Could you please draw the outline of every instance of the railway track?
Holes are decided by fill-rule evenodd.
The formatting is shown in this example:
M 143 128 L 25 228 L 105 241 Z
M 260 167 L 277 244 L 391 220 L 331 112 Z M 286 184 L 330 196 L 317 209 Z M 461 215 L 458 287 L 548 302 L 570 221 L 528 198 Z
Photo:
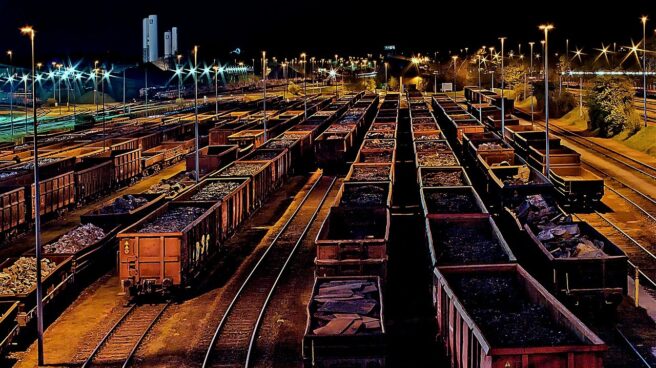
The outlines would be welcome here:
M 131 304 L 125 311 L 119 320 L 114 324 L 110 330 L 101 340 L 81 366 L 83 368 L 101 365 L 106 366 L 115 366 L 128 367 L 136 352 L 145 338 L 170 304 L 170 302 L 155 304 Z
M 322 176 L 313 185 L 259 259 L 230 302 L 215 330 L 204 357 L 202 367 L 245 367 L 249 366 L 259 327 L 269 302 L 279 282 L 306 235 L 335 182 L 337 178 Z
M 644 356 L 640 351 L 639 347 L 634 343 L 630 341 L 630 340 L 622 330 L 620 327 L 616 327 L 616 332 L 619 336 L 621 340 L 625 343 L 630 350 L 637 358 L 642 365 L 642 367 L 649 368 L 656 368 L 656 365 L 649 362 L 649 359 Z

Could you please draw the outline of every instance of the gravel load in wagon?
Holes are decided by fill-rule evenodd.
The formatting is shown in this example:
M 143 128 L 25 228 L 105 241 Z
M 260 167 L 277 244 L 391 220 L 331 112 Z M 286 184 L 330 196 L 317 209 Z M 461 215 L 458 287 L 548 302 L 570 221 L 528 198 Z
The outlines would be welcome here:
M 385 140 L 394 139 L 395 135 L 393 131 L 388 132 L 382 131 L 374 131 L 370 130 L 370 131 L 366 133 L 365 139 L 368 140 Z
M 394 150 L 361 150 L 357 157 L 356 162 L 363 163 L 392 163 L 394 158 Z
M 491 217 L 483 219 L 446 219 L 440 220 L 426 219 L 427 233 L 432 259 L 434 266 L 476 264 L 496 264 L 513 262 L 516 260 Z
M 446 276 L 449 284 L 468 313 L 481 330 L 488 341 L 495 347 L 514 347 L 521 346 L 526 347 L 549 346 L 576 345 L 581 344 L 581 340 L 570 330 L 556 322 L 549 311 L 541 305 L 530 300 L 514 274 L 454 274 Z
M 138 233 L 168 233 L 179 232 L 207 211 L 207 209 L 202 207 L 184 206 L 170 208 L 169 209 L 154 219 L 141 225 L 135 232 Z
M 184 172 L 170 178 L 162 179 L 159 183 L 152 185 L 149 189 L 144 192 L 144 194 L 165 194 L 168 198 L 172 198 L 176 196 L 182 192 L 186 189 L 193 185 L 194 181 L 194 174 L 190 172 Z
M 434 122 L 436 121 L 433 121 L 429 123 L 420 123 L 422 124 L 417 123 L 413 123 L 412 126 L 412 131 L 416 133 L 416 132 L 429 131 L 434 131 L 438 130 L 438 125 Z
M 471 182 L 462 168 L 420 168 L 421 187 L 438 187 L 461 186 L 470 186 Z
M 285 139 L 275 138 L 277 139 L 270 140 L 265 144 L 262 147 L 266 149 L 282 149 L 289 148 L 296 144 L 298 140 Z
M 217 201 L 222 199 L 236 190 L 239 186 L 243 184 L 243 181 L 225 181 L 212 181 L 203 187 L 189 199 L 193 201 Z
M 396 131 L 397 127 L 398 126 L 394 123 L 373 123 L 370 128 L 368 132 L 375 132 L 382 131 L 386 132 L 390 131 L 392 132 Z
M 310 328 L 313 334 L 320 336 L 335 335 L 354 335 L 364 333 L 382 332 L 381 319 L 379 301 L 379 289 L 375 281 L 356 280 L 335 280 L 318 283 L 318 292 L 312 296 L 311 303 L 315 306 L 312 315 Z
M 443 140 L 444 138 L 440 130 L 416 131 L 413 130 L 413 138 L 415 141 L 422 140 Z
M 62 160 L 59 158 L 43 158 L 43 157 L 38 159 L 38 162 L 39 166 L 43 166 Z M 13 169 L 24 170 L 33 170 L 34 168 L 34 161 L 21 165 L 13 167 Z
M 377 164 L 373 165 L 359 164 L 354 164 L 351 168 L 349 175 L 347 176 L 347 180 L 355 182 L 369 182 L 390 181 L 392 178 L 392 168 L 391 164 Z
M 218 173 L 213 176 L 220 177 L 228 177 L 232 176 L 239 177 L 252 176 L 256 174 L 261 170 L 263 165 L 258 163 L 247 163 L 239 162 L 224 169 Z
M 267 150 L 256 150 L 246 158 L 250 161 L 269 161 L 277 157 L 281 154 L 281 150 L 275 150 L 271 151 Z
M 445 151 L 449 152 L 452 151 L 447 142 L 442 140 L 424 140 L 420 141 L 415 141 L 415 148 L 416 152 L 428 152 L 426 151 L 435 152 Z
M 25 294 L 31 291 L 36 285 L 36 257 L 21 257 L 9 266 L 4 268 L 0 273 L 0 296 L 10 296 L 20 294 Z M 41 261 L 42 280 L 44 280 L 56 269 L 57 265 L 55 262 L 47 258 L 43 258 Z
M 444 153 L 422 152 L 418 152 L 416 157 L 418 166 L 427 166 L 431 167 L 448 166 L 460 166 L 458 161 L 453 153 Z
M 63 235 L 56 241 L 45 245 L 43 248 L 44 253 L 57 254 L 74 254 L 103 239 L 107 235 L 104 229 L 98 226 L 91 224 L 85 224 L 77 227 Z
M 431 118 L 421 117 L 413 117 L 412 120 L 412 126 L 414 127 L 415 125 L 426 124 L 436 125 L 435 119 Z
M 367 149 L 365 150 L 374 149 L 392 149 L 396 146 L 396 141 L 393 139 L 384 140 L 380 139 L 368 139 L 363 141 L 362 149 Z
M 335 133 L 346 132 L 350 132 L 354 130 L 356 126 L 355 124 L 343 124 L 335 123 L 329 127 L 324 131 L 327 133 Z M 327 139 L 331 139 L 330 137 Z

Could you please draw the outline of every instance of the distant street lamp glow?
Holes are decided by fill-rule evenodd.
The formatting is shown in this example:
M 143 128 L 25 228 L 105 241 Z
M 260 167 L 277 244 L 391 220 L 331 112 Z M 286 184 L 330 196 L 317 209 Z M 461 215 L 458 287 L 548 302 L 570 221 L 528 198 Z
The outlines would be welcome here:
M 549 135 L 549 98 L 548 75 L 548 32 L 554 28 L 553 25 L 548 24 L 539 26 L 539 29 L 544 31 L 544 56 L 545 54 L 544 62 L 545 64 L 544 69 L 545 107 L 544 111 L 545 115 L 545 159 L 545 174 L 548 179 L 550 176 L 550 158 Z

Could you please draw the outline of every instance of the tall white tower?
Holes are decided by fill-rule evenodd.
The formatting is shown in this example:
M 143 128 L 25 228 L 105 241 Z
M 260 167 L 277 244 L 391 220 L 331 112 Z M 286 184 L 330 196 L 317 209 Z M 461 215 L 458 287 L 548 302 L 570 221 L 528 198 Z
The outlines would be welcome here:
M 168 31 L 164 32 L 164 57 L 169 59 L 172 55 L 172 46 L 171 31 Z
M 171 32 L 171 39 L 172 41 L 171 46 L 171 51 L 172 55 L 176 55 L 177 54 L 179 50 L 178 45 L 178 28 L 176 27 L 172 27 Z
M 157 15 L 149 15 L 148 20 L 148 52 L 149 56 L 148 61 L 152 62 L 157 60 L 159 55 L 158 50 L 158 26 Z
M 143 18 L 142 23 L 142 48 L 143 46 L 142 54 L 142 58 L 143 62 L 148 62 L 149 60 L 148 47 L 148 35 L 149 31 L 148 18 Z

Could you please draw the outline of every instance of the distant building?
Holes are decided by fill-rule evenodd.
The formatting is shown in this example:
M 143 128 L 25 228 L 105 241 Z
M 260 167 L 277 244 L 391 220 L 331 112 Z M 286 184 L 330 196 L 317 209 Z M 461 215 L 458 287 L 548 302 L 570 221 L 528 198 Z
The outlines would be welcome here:
M 154 62 L 159 61 L 161 57 L 159 53 L 158 36 L 158 15 L 150 15 L 146 18 L 143 18 L 142 23 L 142 62 Z M 163 37 L 164 59 L 169 59 L 174 57 L 179 50 L 178 39 L 178 27 L 172 27 L 171 30 L 164 32 Z

